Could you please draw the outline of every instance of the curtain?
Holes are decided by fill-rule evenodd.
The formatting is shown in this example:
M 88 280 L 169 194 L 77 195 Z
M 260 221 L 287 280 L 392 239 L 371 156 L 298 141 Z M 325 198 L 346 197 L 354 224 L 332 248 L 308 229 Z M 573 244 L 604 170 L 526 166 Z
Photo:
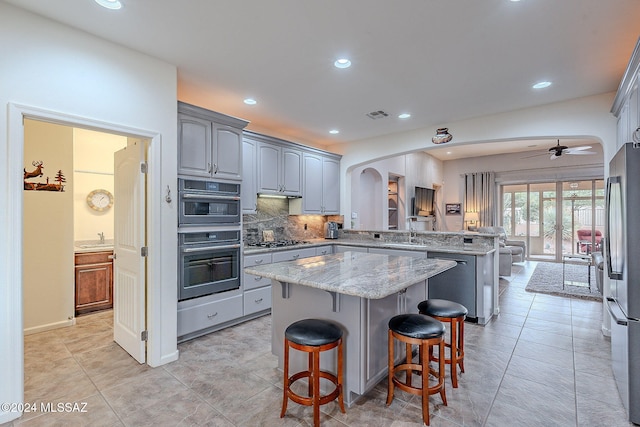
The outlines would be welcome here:
M 465 174 L 464 205 L 465 212 L 478 212 L 479 218 L 479 222 L 478 226 L 483 227 L 497 225 L 497 221 L 498 211 L 496 201 L 497 198 L 496 193 L 495 172 L 479 172 L 473 173 Z

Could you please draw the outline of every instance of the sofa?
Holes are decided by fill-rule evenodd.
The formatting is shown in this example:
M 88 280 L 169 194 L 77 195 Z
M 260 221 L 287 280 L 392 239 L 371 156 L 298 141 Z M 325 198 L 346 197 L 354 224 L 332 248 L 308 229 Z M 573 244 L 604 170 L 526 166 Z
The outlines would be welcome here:
M 524 262 L 526 255 L 526 243 L 523 241 L 507 239 L 506 230 L 500 226 L 495 226 L 491 227 L 478 227 L 477 231 L 480 233 L 489 234 L 498 234 L 499 250 L 499 276 L 511 276 L 511 265 L 515 262 Z

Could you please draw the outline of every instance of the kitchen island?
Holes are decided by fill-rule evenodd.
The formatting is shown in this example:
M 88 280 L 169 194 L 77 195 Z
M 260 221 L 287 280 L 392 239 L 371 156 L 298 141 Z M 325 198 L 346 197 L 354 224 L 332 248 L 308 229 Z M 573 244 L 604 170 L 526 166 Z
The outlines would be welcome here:
M 247 273 L 272 279 L 272 353 L 278 356 L 279 368 L 283 368 L 283 354 L 284 332 L 287 326 L 298 320 L 306 318 L 319 318 L 333 321 L 341 325 L 345 334 L 345 354 L 344 391 L 345 403 L 350 406 L 357 398 L 373 388 L 387 373 L 387 332 L 389 319 L 400 313 L 417 312 L 417 304 L 428 297 L 427 279 L 456 266 L 456 261 L 356 252 L 345 252 L 336 254 L 244 268 Z M 302 353 L 292 352 L 290 362 L 292 372 L 302 370 L 306 364 L 306 359 Z M 321 368 L 336 371 L 335 354 L 322 355 Z

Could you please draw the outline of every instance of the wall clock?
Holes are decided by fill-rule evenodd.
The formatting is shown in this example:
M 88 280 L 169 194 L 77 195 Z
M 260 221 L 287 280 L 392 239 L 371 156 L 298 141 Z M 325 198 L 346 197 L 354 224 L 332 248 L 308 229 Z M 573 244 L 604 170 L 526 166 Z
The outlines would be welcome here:
M 87 196 L 86 200 L 89 207 L 97 211 L 104 211 L 112 207 L 113 203 L 113 195 L 109 191 L 102 189 L 97 189 L 90 192 Z

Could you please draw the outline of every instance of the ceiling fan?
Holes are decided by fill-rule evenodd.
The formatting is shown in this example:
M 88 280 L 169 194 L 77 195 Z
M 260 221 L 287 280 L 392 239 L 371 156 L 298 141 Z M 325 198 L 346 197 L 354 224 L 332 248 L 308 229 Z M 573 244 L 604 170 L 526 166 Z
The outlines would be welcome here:
M 553 160 L 564 155 L 584 155 L 597 154 L 592 151 L 586 151 L 592 148 L 591 146 L 586 146 L 568 147 L 560 144 L 559 139 L 557 141 L 557 145 L 549 148 L 547 152 L 526 157 L 524 158 L 534 157 L 544 155 L 551 154 L 550 159 Z

